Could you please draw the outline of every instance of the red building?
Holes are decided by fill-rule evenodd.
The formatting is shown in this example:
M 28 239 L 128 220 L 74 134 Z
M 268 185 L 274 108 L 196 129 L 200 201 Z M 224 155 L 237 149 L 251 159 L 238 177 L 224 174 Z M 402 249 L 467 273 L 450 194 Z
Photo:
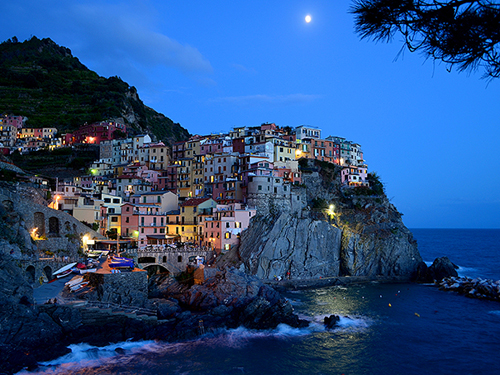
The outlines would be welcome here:
M 114 122 L 99 122 L 101 123 L 86 124 L 82 126 L 74 132 L 69 134 L 66 134 L 64 138 L 64 144 L 69 145 L 76 143 L 99 144 L 103 141 L 108 141 L 114 139 L 114 135 L 115 131 L 119 131 L 122 133 L 127 134 L 127 130 L 125 125 Z

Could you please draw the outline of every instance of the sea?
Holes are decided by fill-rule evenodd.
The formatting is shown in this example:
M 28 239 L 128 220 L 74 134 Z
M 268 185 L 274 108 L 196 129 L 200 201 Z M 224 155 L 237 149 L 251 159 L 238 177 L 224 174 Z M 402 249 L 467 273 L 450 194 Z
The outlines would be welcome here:
M 310 322 L 308 328 L 296 329 L 283 325 L 271 331 L 254 331 L 241 328 L 210 333 L 193 341 L 173 343 L 148 341 L 119 343 L 103 347 L 95 347 L 85 344 L 72 345 L 70 354 L 49 362 L 41 363 L 36 373 L 55 374 L 170 374 L 186 375 L 217 374 L 257 374 L 261 375 L 298 374 L 343 374 L 347 375 L 376 374 L 420 375 L 425 374 L 500 374 L 500 302 L 472 299 L 450 292 L 441 291 L 433 285 L 368 283 L 368 284 L 294 291 L 285 293 L 299 315 Z M 500 229 L 412 229 L 424 261 L 430 265 L 436 257 L 446 256 L 456 265 L 460 276 L 500 280 Z M 341 316 L 338 327 L 327 331 L 322 324 L 324 317 L 333 314 Z

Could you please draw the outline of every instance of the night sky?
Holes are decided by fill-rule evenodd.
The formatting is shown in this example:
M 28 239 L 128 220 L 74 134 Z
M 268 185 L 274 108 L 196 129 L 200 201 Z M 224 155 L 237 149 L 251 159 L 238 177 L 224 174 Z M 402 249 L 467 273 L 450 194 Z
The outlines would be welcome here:
M 442 63 L 427 60 L 417 53 L 401 52 L 402 42 L 398 35 L 390 45 L 361 39 L 354 33 L 354 18 L 349 12 L 350 0 L 320 1 L 110 1 L 106 0 L 28 1 L 2 1 L 0 8 L 2 16 L 1 41 L 17 36 L 20 42 L 31 37 L 50 38 L 58 44 L 70 48 L 83 64 L 105 77 L 118 76 L 137 89 L 144 103 L 178 122 L 192 134 L 223 133 L 237 126 L 256 126 L 268 121 L 281 126 L 311 125 L 322 129 L 324 137 L 331 135 L 341 136 L 361 144 L 370 171 L 376 171 L 385 183 L 388 197 L 404 215 L 404 223 L 410 228 L 500 228 L 500 179 L 496 164 L 500 158 L 500 130 L 498 118 L 500 80 L 481 80 L 482 72 L 460 73 Z M 304 21 L 307 14 L 313 18 L 309 24 Z

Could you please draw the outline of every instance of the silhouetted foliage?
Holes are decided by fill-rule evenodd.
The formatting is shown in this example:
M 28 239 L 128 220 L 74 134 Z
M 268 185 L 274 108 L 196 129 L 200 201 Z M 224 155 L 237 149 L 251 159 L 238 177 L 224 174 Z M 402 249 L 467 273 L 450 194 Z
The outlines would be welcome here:
M 117 229 L 115 228 L 109 229 L 111 230 L 106 231 L 106 235 L 109 239 L 116 240 L 118 235 L 117 233 Z
M 329 206 L 328 202 L 323 198 L 318 197 L 313 199 L 311 204 L 311 208 L 314 210 L 323 210 L 328 208 Z
M 451 0 L 447 1 L 429 0 L 356 0 L 350 11 L 355 15 L 355 27 L 358 34 L 363 38 L 372 38 L 377 41 L 391 41 L 396 34 L 402 35 L 406 46 L 411 52 L 420 51 L 426 56 L 449 64 L 450 68 L 456 65 L 460 71 L 469 70 L 474 70 L 481 66 L 485 69 L 484 77 L 495 78 L 500 77 L 500 58 L 498 44 L 500 40 L 500 6 L 496 1 L 480 0 Z
M 369 183 L 371 189 L 375 195 L 384 195 L 385 193 L 385 188 L 380 178 L 376 172 L 369 172 L 367 176 L 367 180 Z

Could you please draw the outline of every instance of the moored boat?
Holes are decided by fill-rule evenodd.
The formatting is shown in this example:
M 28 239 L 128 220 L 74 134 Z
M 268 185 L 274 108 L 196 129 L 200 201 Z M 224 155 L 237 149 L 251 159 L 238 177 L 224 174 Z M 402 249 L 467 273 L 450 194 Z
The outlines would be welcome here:
M 71 287 L 70 288 L 71 291 L 74 292 L 78 291 L 87 286 L 89 283 L 90 282 L 87 281 L 76 284 Z
M 133 260 L 114 260 L 109 263 L 109 267 L 112 268 L 134 268 L 134 264 Z
M 56 277 L 58 278 L 62 278 L 67 276 L 71 274 L 72 273 L 72 269 L 68 269 L 64 271 L 57 274 Z
M 57 270 L 53 273 L 54 276 L 58 276 L 57 275 L 67 271 L 69 270 L 71 274 L 71 269 L 78 264 L 75 261 L 75 263 L 71 263 Z

